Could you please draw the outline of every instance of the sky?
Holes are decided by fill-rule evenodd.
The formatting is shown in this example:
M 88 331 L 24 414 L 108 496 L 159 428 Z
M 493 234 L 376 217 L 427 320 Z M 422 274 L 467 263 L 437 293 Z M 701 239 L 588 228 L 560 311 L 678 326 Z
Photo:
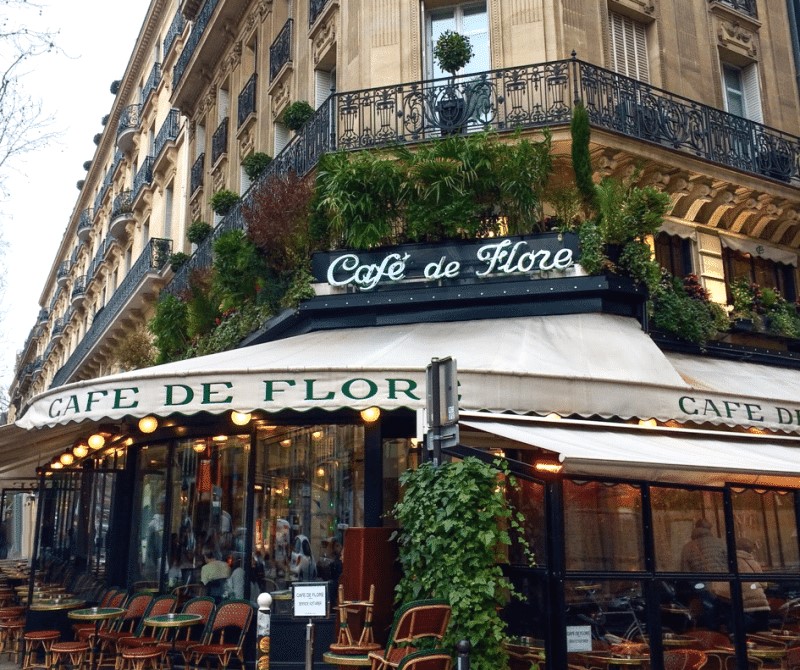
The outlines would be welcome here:
M 48 29 L 56 34 L 54 40 L 60 51 L 38 57 L 29 63 L 23 82 L 26 92 L 43 103 L 44 113 L 54 117 L 53 128 L 59 136 L 45 148 L 16 160 L 6 182 L 10 194 L 0 204 L 0 234 L 6 246 L 0 265 L 5 275 L 5 288 L 0 300 L 0 387 L 7 387 L 11 381 L 17 352 L 22 348 L 39 312 L 39 300 L 53 260 L 78 197 L 76 182 L 86 176 L 82 164 L 94 156 L 93 136 L 103 130 L 100 119 L 110 111 L 114 98 L 109 89 L 114 79 L 121 79 L 147 11 L 149 0 L 36 0 L 42 8 L 41 19 L 33 12 L 24 12 L 33 27 Z

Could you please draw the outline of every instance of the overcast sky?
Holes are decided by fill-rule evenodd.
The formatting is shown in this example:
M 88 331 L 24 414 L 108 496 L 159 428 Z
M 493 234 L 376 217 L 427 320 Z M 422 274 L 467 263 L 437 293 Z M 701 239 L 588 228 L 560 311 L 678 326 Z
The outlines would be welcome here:
M 46 111 L 55 118 L 54 128 L 60 131 L 60 137 L 48 147 L 15 163 L 17 170 L 7 178 L 10 195 L 0 203 L 0 228 L 6 247 L 3 262 L 6 284 L 0 305 L 3 317 L 0 327 L 0 386 L 6 386 L 11 382 L 16 354 L 21 349 L 38 313 L 40 296 L 53 259 L 78 196 L 76 182 L 86 176 L 81 164 L 94 157 L 93 135 L 102 130 L 101 118 L 110 111 L 113 99 L 109 89 L 112 81 L 122 77 L 150 0 L 38 0 L 43 8 L 39 26 L 59 32 L 54 41 L 62 52 L 41 56 L 30 63 L 24 82 L 27 92 L 42 101 Z M 36 17 L 35 13 L 25 12 L 26 16 Z

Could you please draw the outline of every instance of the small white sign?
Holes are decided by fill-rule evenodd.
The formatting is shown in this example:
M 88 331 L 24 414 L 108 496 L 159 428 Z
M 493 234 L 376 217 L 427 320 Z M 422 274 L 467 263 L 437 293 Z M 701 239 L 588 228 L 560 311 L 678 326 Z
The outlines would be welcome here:
M 327 582 L 306 582 L 292 584 L 293 594 L 294 617 L 326 617 L 328 612 L 327 599 Z
M 592 647 L 591 626 L 566 626 L 566 632 L 567 652 L 583 652 L 592 651 Z

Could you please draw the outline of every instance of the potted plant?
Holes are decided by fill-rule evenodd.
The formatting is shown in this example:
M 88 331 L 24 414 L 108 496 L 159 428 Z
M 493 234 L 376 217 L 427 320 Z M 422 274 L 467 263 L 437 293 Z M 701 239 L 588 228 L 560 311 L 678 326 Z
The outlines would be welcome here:
M 751 332 L 755 330 L 760 330 L 761 322 L 760 313 L 763 309 L 761 303 L 761 289 L 757 284 L 753 284 L 743 277 L 737 277 L 730 285 L 732 307 L 730 315 L 732 323 L 732 330 L 740 332 Z
M 451 75 L 451 80 L 437 104 L 437 111 L 443 135 L 460 132 L 466 120 L 465 116 L 466 102 L 463 95 L 458 95 L 455 86 L 455 74 L 468 64 L 474 54 L 469 38 L 455 31 L 447 30 L 441 34 L 434 45 L 433 54 L 438 66 L 444 71 Z
M 254 181 L 259 177 L 272 161 L 272 157 L 263 152 L 254 152 L 246 156 L 242 161 L 242 167 L 249 180 Z
M 314 114 L 314 110 L 308 102 L 304 101 L 295 101 L 287 106 L 281 116 L 283 123 L 291 130 L 296 132 L 300 130 L 305 124 Z
M 226 216 L 234 207 L 239 201 L 239 195 L 231 190 L 225 189 L 221 189 L 212 195 L 209 202 L 214 212 L 220 216 Z
M 177 272 L 179 268 L 186 264 L 191 256 L 183 252 L 175 252 L 170 255 L 169 260 L 170 267 L 173 272 Z
M 187 239 L 193 244 L 199 245 L 211 234 L 212 228 L 209 224 L 203 221 L 195 221 L 187 228 Z

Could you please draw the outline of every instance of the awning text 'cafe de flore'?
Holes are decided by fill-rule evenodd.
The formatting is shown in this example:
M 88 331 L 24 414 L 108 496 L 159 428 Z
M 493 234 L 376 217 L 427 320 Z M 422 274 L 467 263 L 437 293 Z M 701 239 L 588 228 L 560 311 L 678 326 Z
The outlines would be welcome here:
M 548 234 L 437 245 L 412 245 L 369 252 L 330 252 L 314 256 L 316 297 L 270 321 L 248 346 L 222 353 L 65 385 L 36 396 L 15 424 L 0 430 L 2 476 L 39 476 L 40 525 L 34 550 L 37 560 L 69 560 L 107 582 L 130 587 L 147 582 L 163 591 L 196 579 L 205 549 L 244 565 L 249 599 L 262 589 L 281 594 L 295 579 L 326 578 L 324 561 L 333 546 L 344 544 L 344 574 L 362 569 L 347 561 L 387 551 L 376 539 L 362 551 L 347 545 L 354 528 L 388 528 L 394 522 L 387 514 L 399 494 L 398 474 L 419 462 L 426 394 L 425 371 L 432 358 L 454 357 L 459 373 L 460 443 L 448 457 L 505 455 L 521 483 L 514 496 L 537 560 L 533 567 L 512 552 L 505 570 L 526 599 L 508 604 L 510 633 L 540 640 L 557 667 L 573 653 L 565 633 L 578 625 L 623 635 L 635 620 L 646 624 L 652 654 L 692 628 L 722 630 L 741 641 L 760 626 L 779 626 L 793 621 L 792 599 L 800 595 L 797 494 L 800 481 L 800 372 L 796 368 L 658 345 L 646 331 L 645 293 L 620 276 L 587 276 L 576 262 L 577 244 L 572 236 Z M 687 561 L 687 546 L 703 531 L 722 542 L 726 563 L 713 569 Z M 765 575 L 757 578 L 736 559 L 743 546 L 751 544 Z M 757 582 L 768 604 L 762 615 L 748 610 L 748 593 Z M 712 608 L 706 598 L 711 583 L 724 583 L 727 597 Z M 305 539 L 312 552 L 298 572 L 289 562 Z M 275 636 L 294 635 L 294 629 L 277 606 Z M 381 562 L 369 561 L 380 581 Z M 292 665 L 277 652 L 273 662 Z M 58 469 L 65 451 L 70 465 Z

